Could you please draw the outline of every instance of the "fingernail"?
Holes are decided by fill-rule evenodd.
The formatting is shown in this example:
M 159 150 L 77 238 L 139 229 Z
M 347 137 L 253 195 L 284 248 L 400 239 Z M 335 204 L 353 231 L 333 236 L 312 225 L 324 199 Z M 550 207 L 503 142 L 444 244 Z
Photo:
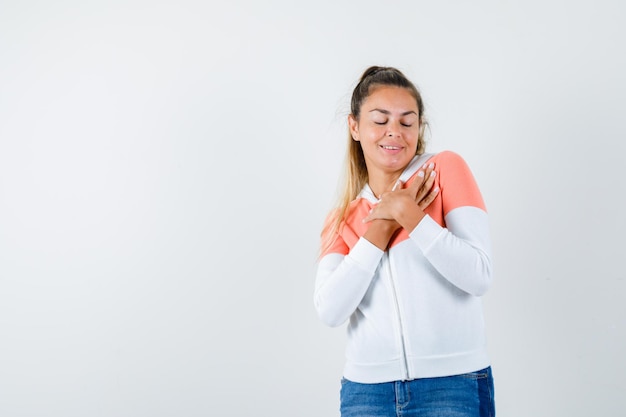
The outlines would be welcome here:
M 440 191 L 439 190 L 439 187 L 438 186 L 433 190 L 436 192 Z
M 422 177 L 424 176 L 424 172 L 422 171 L 418 171 L 417 177 L 418 175 L 418 177 Z
M 430 163 L 429 166 L 429 168 L 434 168 L 434 163 Z
M 435 172 L 436 171 L 431 171 L 430 176 L 432 177 L 436 175 Z

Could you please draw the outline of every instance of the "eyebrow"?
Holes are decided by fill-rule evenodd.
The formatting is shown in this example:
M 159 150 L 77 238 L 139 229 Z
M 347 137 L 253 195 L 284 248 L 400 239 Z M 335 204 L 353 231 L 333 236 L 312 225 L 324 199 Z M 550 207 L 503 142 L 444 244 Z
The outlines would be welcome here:
M 370 113 L 376 111 L 390 116 L 391 112 L 387 110 L 375 108 L 375 109 L 370 110 Z M 415 111 L 411 110 L 401 114 L 401 116 L 410 115 L 408 114 L 413 114 L 417 115 L 417 113 Z

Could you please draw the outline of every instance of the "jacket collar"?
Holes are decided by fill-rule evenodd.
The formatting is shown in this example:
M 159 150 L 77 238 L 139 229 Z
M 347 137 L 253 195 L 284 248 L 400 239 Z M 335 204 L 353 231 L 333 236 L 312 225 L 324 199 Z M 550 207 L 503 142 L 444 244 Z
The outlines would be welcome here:
M 405 184 L 421 167 L 425 162 L 434 155 L 430 153 L 425 153 L 421 155 L 416 155 L 406 167 L 401 175 L 399 179 Z M 379 200 L 372 191 L 369 185 L 370 184 L 366 184 L 356 198 L 363 198 L 373 203 L 377 203 Z

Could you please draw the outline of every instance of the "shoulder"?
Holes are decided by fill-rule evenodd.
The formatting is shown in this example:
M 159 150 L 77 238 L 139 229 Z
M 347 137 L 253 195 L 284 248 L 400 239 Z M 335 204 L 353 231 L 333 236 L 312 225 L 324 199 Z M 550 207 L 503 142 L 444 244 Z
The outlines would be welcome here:
M 447 150 L 439 153 L 433 156 L 430 161 L 434 163 L 437 174 L 437 182 L 440 187 L 443 200 L 444 212 L 445 214 L 456 208 L 464 206 L 472 206 L 486 211 L 485 204 L 473 174 L 465 160 L 458 153 Z
M 333 209 L 328 214 L 323 225 L 321 235 L 320 259 L 329 253 L 336 253 L 347 254 L 346 246 L 339 233 L 340 225 L 340 209 Z
M 444 150 L 432 156 L 427 163 L 435 163 L 435 170 L 439 173 L 443 173 L 454 176 L 459 175 L 465 176 L 471 172 L 471 171 L 465 159 L 459 154 L 453 151 L 448 150 Z
M 433 155 L 428 161 L 444 163 L 451 166 L 458 165 L 467 165 L 467 164 L 461 155 L 453 151 L 449 150 L 445 150 L 440 152 Z

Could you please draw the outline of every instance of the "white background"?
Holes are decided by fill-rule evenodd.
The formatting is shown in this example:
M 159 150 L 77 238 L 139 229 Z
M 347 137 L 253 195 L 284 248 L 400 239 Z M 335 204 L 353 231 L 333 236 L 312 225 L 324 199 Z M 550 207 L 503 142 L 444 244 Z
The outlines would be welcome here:
M 0 6 L 0 415 L 65 417 L 256 416 L 338 416 L 339 380 L 343 363 L 344 328 L 324 328 L 313 310 L 312 295 L 319 233 L 323 219 L 335 197 L 346 138 L 345 123 L 351 91 L 363 70 L 371 64 L 397 66 L 422 89 L 432 130 L 427 151 L 453 150 L 465 157 L 477 179 L 489 209 L 495 255 L 495 283 L 484 299 L 499 416 L 616 416 L 624 413 L 625 372 L 624 171 L 626 94 L 625 7 L 621 1 L 312 1 L 308 2 L 104 1 L 1 1 Z

